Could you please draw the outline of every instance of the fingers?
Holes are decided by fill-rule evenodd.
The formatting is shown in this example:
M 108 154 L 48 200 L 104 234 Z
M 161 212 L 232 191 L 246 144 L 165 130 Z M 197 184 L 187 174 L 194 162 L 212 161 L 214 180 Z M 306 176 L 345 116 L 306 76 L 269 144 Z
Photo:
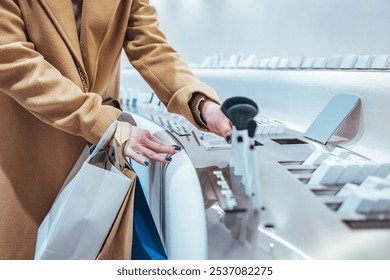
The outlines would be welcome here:
M 201 109 L 202 111 L 202 115 L 206 122 L 210 131 L 224 138 L 228 143 L 231 141 L 232 129 L 232 125 L 230 121 L 226 116 L 221 110 L 220 106 L 215 103 L 211 101 L 206 101 Z
M 146 140 L 145 145 L 145 147 L 147 147 L 156 152 L 157 153 L 162 153 L 173 154 L 181 150 L 181 147 L 177 145 L 169 145 L 162 141 L 152 135 Z
M 127 148 L 125 155 L 129 157 L 133 160 L 140 164 L 140 165 L 147 166 L 149 165 L 149 161 L 145 160 L 143 156 L 136 152 L 131 149 Z
M 158 154 L 155 152 L 145 147 L 141 146 L 140 146 L 136 148 L 127 148 L 126 155 L 137 162 L 138 163 L 144 166 L 148 166 L 149 165 L 149 161 L 144 159 L 146 158 L 144 157 L 160 162 L 165 163 L 169 163 L 172 159 L 172 157 L 165 155 Z
M 230 126 L 228 125 L 226 126 L 221 128 L 221 133 L 220 137 L 221 135 L 226 141 L 226 142 L 230 143 L 231 141 L 232 130 Z
M 169 145 L 150 134 L 148 131 L 137 127 L 133 127 L 131 135 L 126 148 L 125 155 L 136 161 L 138 163 L 146 167 L 149 163 L 145 158 L 157 161 L 164 163 L 168 163 L 173 159 L 168 155 L 176 153 L 181 150 L 181 147 L 177 145 Z
M 232 125 L 228 118 L 225 116 L 220 115 L 217 122 L 211 123 L 214 125 L 210 125 L 209 128 L 211 131 L 218 135 L 222 137 L 230 144 L 232 132 Z

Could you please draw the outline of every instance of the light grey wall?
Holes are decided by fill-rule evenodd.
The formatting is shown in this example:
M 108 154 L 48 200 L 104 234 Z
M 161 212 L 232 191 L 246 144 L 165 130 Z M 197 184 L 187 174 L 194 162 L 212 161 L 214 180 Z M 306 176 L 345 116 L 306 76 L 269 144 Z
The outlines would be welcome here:
M 252 53 L 261 58 L 274 56 L 289 57 L 301 56 L 314 57 L 324 57 L 349 53 L 362 54 L 390 54 L 390 0 L 385 0 L 149 0 L 156 7 L 159 15 L 161 29 L 166 33 L 169 41 L 179 52 L 188 63 L 200 63 L 206 56 L 221 53 L 226 58 L 233 54 L 241 52 L 245 55 Z

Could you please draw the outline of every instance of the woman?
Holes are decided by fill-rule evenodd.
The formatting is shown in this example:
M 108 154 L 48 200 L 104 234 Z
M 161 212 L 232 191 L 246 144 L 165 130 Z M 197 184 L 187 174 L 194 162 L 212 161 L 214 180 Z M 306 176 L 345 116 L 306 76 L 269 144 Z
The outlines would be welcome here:
M 87 142 L 97 143 L 105 130 L 122 113 L 117 109 L 107 105 L 102 105 L 102 101 L 110 97 L 118 98 L 120 53 L 123 48 L 130 61 L 150 85 L 170 112 L 181 114 L 199 128 L 208 129 L 226 138 L 232 133 L 229 122 L 219 109 L 218 97 L 211 88 L 197 79 L 171 46 L 158 28 L 155 9 L 145 0 L 89 0 L 79 1 L 63 0 L 1 0 L 0 5 L 0 126 L 2 132 L 0 138 L 0 259 L 32 259 L 34 255 L 37 229 L 50 208 L 63 182 L 81 151 Z M 141 155 L 163 162 L 170 160 L 157 154 L 175 152 L 174 148 L 159 141 L 142 128 L 132 127 L 126 154 L 139 163 L 146 165 Z M 118 129 L 127 129 L 129 125 L 121 123 Z

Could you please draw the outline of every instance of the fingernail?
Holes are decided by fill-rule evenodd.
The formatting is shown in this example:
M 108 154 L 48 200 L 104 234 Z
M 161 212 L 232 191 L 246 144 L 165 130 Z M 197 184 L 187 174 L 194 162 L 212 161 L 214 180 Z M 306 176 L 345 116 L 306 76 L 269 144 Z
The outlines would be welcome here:
M 147 167 L 149 164 L 149 162 L 148 161 L 144 161 L 144 163 Z
M 174 149 L 178 151 L 181 150 L 181 147 L 177 145 L 173 145 Z
M 226 137 L 226 142 L 230 142 L 231 140 L 231 136 L 229 135 L 227 136 Z
M 171 157 L 167 157 L 165 158 L 167 161 L 171 161 L 173 159 Z

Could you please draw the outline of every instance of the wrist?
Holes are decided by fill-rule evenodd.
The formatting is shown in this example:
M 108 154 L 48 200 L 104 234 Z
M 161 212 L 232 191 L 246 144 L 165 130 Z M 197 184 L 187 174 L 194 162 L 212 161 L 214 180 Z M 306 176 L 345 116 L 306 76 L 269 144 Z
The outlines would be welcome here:
M 202 128 L 206 128 L 207 130 L 207 124 L 204 119 L 202 115 L 203 115 L 201 109 L 202 107 L 203 109 L 204 102 L 208 100 L 208 98 L 204 95 L 200 93 L 195 93 L 191 99 L 189 103 L 189 105 L 191 109 L 195 123 L 201 127 Z

